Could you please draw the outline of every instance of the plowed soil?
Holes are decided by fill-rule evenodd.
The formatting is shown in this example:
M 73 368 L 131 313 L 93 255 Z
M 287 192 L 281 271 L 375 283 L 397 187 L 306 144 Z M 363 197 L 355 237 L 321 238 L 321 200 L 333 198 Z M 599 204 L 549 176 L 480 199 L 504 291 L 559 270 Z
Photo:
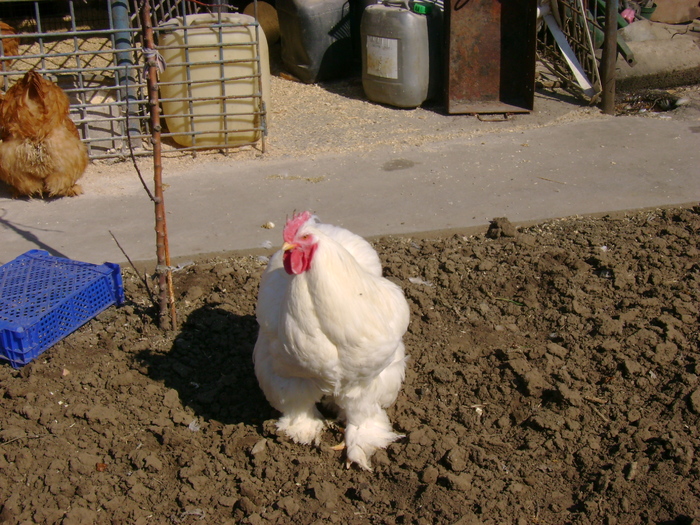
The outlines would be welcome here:
M 174 274 L 179 323 L 177 331 L 160 330 L 157 311 L 142 280 L 128 267 L 123 268 L 127 303 L 107 310 L 20 370 L 0 365 L 0 522 L 17 523 L 405 524 L 516 525 L 613 524 L 689 525 L 700 521 L 700 348 L 700 207 L 649 211 L 620 216 L 561 220 L 518 229 L 502 218 L 487 231 L 439 238 L 384 238 L 374 240 L 388 277 L 403 286 L 413 317 L 405 340 L 411 359 L 403 391 L 389 413 L 396 429 L 407 436 L 374 456 L 372 472 L 346 468 L 342 453 L 329 449 L 342 440 L 342 428 L 330 423 L 320 447 L 298 445 L 275 433 L 275 412 L 267 405 L 253 374 L 251 355 L 257 332 L 254 310 L 264 256 L 234 256 L 200 261 Z

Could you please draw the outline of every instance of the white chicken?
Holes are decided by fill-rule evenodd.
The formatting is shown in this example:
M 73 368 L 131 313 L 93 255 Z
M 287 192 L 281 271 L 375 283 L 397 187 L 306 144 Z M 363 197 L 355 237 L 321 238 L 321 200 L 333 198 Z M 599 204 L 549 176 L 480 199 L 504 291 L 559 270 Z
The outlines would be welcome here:
M 345 229 L 321 223 L 315 215 L 305 211 L 289 219 L 283 231 L 284 248 L 274 254 L 262 277 L 256 313 L 260 328 L 253 355 L 256 377 L 267 399 L 282 415 L 276 427 L 297 443 L 318 445 L 325 422 L 315 405 L 325 397 L 337 407 L 339 418 L 345 422 L 345 444 L 348 467 L 352 462 L 370 471 L 370 459 L 374 452 L 403 436 L 394 432 L 385 409 L 395 401 L 404 378 L 406 357 L 402 338 L 409 324 L 409 307 L 399 286 L 383 277 L 379 256 L 367 241 Z

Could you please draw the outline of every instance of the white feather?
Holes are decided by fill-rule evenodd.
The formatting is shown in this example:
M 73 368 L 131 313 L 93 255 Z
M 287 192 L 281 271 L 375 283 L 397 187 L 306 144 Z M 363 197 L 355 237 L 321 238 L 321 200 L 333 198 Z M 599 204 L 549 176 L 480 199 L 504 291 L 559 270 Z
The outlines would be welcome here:
M 403 380 L 406 360 L 402 339 L 409 322 L 409 308 L 400 287 L 383 277 L 379 256 L 367 241 L 343 228 L 319 223 L 314 216 L 300 228 L 299 234 L 311 234 L 318 242 L 309 270 L 296 276 L 288 275 L 283 268 L 281 251 L 274 255 L 262 277 L 256 313 L 261 330 L 253 354 L 257 379 L 270 404 L 283 414 L 277 427 L 299 443 L 319 443 L 323 422 L 315 406 L 324 396 L 329 396 L 346 422 L 346 442 L 348 459 L 366 469 L 370 468 L 369 459 L 376 449 L 384 447 L 401 436 L 394 433 L 384 409 L 395 401 Z

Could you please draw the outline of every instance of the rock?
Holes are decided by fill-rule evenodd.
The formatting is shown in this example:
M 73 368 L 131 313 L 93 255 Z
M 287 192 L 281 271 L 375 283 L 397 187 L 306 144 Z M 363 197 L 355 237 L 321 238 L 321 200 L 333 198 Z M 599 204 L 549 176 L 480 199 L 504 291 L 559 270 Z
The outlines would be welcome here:
M 477 268 L 480 271 L 484 272 L 492 270 L 494 268 L 495 264 L 492 260 L 487 259 L 480 262 Z
M 356 492 L 360 500 L 367 504 L 372 504 L 376 499 L 369 485 L 365 483 L 362 483 Z
M 267 445 L 267 439 L 263 438 L 256 442 L 254 446 L 253 446 L 251 450 L 251 455 L 256 456 L 264 452 L 265 452 Z
M 646 19 L 642 19 L 634 22 L 619 30 L 619 34 L 624 38 L 627 43 L 632 42 L 655 40 L 664 40 L 671 39 L 677 31 L 672 28 L 660 24 L 656 24 Z M 654 240 L 661 248 L 665 247 L 667 243 L 664 239 L 659 238 Z M 658 7 L 659 1 L 655 0 Z
M 41 414 L 41 410 L 31 405 L 24 405 L 16 411 L 28 420 L 37 421 Z
M 584 316 L 589 316 L 591 312 L 590 313 L 590 309 L 585 306 L 579 301 L 575 299 L 572 302 L 571 307 L 573 312 L 579 315 Z
M 418 444 L 422 446 L 430 446 L 435 442 L 436 438 L 436 434 L 431 428 L 427 427 L 422 427 L 411 432 L 408 436 L 409 443 L 413 443 Z
M 36 462 L 34 455 L 31 450 L 27 448 L 22 448 L 16 455 L 14 460 L 16 468 L 20 470 L 27 470 L 35 468 Z
M 517 237 L 516 241 L 519 245 L 528 247 L 532 247 L 536 245 L 537 239 L 533 235 L 521 233 Z
M 13 523 L 17 522 L 17 516 L 19 509 L 12 508 L 5 504 L 0 511 L 0 523 Z
M 515 494 L 523 492 L 527 488 L 522 484 L 517 482 L 513 482 L 508 488 L 510 492 Z
M 559 431 L 565 424 L 565 420 L 557 414 L 548 410 L 542 410 L 541 412 L 533 416 L 529 420 L 530 424 L 539 429 L 552 431 L 555 432 Z
M 685 35 L 679 35 L 671 39 L 659 39 L 628 42 L 628 46 L 634 55 L 636 63 L 632 68 L 621 55 L 616 63 L 616 85 L 622 90 L 646 89 L 650 87 L 661 88 L 668 88 L 681 82 L 686 85 L 696 83 L 700 80 L 700 50 L 692 37 Z
M 170 411 L 170 419 L 174 424 L 178 425 L 189 426 L 193 419 L 191 414 L 189 414 L 183 410 L 175 408 Z
M 607 352 L 617 352 L 621 350 L 622 346 L 620 342 L 614 339 L 610 338 L 604 341 L 600 346 L 600 349 Z
M 640 420 L 642 416 L 641 412 L 637 409 L 635 408 L 631 408 L 627 414 L 627 418 L 629 423 L 634 423 Z

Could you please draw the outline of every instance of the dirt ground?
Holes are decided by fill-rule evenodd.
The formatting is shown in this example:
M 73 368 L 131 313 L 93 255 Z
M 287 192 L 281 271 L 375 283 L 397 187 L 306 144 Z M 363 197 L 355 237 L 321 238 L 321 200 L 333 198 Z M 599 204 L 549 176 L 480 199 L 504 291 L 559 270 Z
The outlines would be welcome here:
M 123 267 L 126 304 L 110 308 L 19 371 L 0 363 L 0 522 L 12 524 L 165 523 L 253 524 L 578 525 L 689 525 L 700 522 L 700 382 L 700 206 L 594 218 L 573 218 L 517 229 L 505 220 L 496 220 L 489 231 L 446 236 L 373 239 L 388 276 L 403 288 L 413 311 L 405 346 L 411 357 L 404 387 L 389 414 L 396 429 L 407 436 L 374 456 L 372 473 L 345 467 L 343 454 L 330 449 L 342 440 L 342 429 L 329 425 L 320 448 L 298 445 L 275 433 L 275 414 L 257 386 L 250 357 L 258 330 L 253 311 L 265 257 L 240 255 L 200 260 L 174 274 L 179 323 L 176 331 L 161 331 L 150 291 L 130 267 Z M 508 125 L 524 129 L 580 118 L 601 118 L 597 109 L 572 104 L 569 95 L 538 90 L 535 115 L 490 124 L 425 108 L 399 111 L 363 101 L 357 79 L 328 86 L 305 86 L 273 77 L 273 104 L 267 157 L 311 155 L 332 151 L 362 151 L 375 146 L 418 147 L 427 142 L 499 131 Z M 131 176 L 122 164 L 93 163 L 85 179 L 88 191 L 107 177 Z M 697 119 L 700 91 L 696 86 L 677 91 L 693 101 L 672 118 Z M 218 153 L 171 159 L 166 152 L 165 167 L 187 167 Z M 229 154 L 232 160 L 259 156 L 255 148 Z
M 254 308 L 264 257 L 250 255 L 203 260 L 174 274 L 180 327 L 174 332 L 161 331 L 147 288 L 129 267 L 123 267 L 127 304 L 110 308 L 19 371 L 0 365 L 0 523 L 91 523 L 410 524 L 491 525 L 638 524 L 689 525 L 700 521 L 700 347 L 700 206 L 683 209 L 649 210 L 626 215 L 560 220 L 518 230 L 499 218 L 488 231 L 440 238 L 382 238 L 374 241 L 389 277 L 402 286 L 411 306 L 412 320 L 405 341 L 411 358 L 406 381 L 390 416 L 396 429 L 407 436 L 374 456 L 372 473 L 346 467 L 342 453 L 329 449 L 342 440 L 342 429 L 328 427 L 320 447 L 297 445 L 275 433 L 275 413 L 266 402 L 253 375 L 251 356 L 257 330 Z

